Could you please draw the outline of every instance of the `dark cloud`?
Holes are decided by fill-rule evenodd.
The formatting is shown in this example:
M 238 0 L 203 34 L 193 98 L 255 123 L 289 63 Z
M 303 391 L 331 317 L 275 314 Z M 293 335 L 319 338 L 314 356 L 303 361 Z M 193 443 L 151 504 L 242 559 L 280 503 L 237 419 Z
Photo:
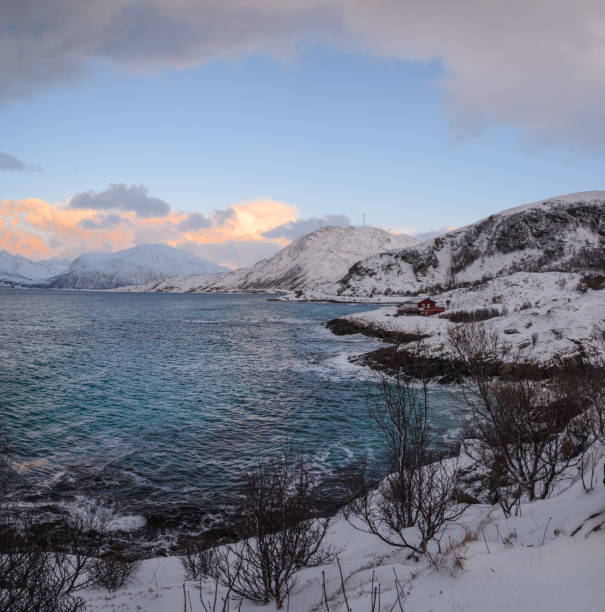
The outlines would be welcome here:
M 0 152 L 0 171 L 40 171 L 40 167 L 30 164 L 26 163 L 15 157 L 6 153 Z
M 201 229 L 210 227 L 213 225 L 212 220 L 205 216 L 199 213 L 191 213 L 177 224 L 178 229 L 184 232 L 191 231 L 196 231 Z
M 101 216 L 96 219 L 92 219 L 86 218 L 79 221 L 77 225 L 83 229 L 87 230 L 106 229 L 112 229 L 126 221 L 116 214 L 108 214 L 110 215 Z
M 262 236 L 266 238 L 280 238 L 293 239 L 316 230 L 323 226 L 333 225 L 345 227 L 351 225 L 349 217 L 343 214 L 337 214 L 335 215 L 327 215 L 321 218 L 315 217 L 304 219 L 300 219 L 283 224 L 263 233 Z
M 210 217 L 208 217 L 199 213 L 191 213 L 177 224 L 177 228 L 183 232 L 192 231 L 198 231 L 198 230 L 211 227 L 224 225 L 227 221 L 235 217 L 235 210 L 231 207 L 224 209 L 220 209 L 213 211 Z
M 170 211 L 170 206 L 162 200 L 148 195 L 148 189 L 143 186 L 132 186 L 128 187 L 124 184 L 110 184 L 109 188 L 101 192 L 89 191 L 74 195 L 69 202 L 69 208 L 99 210 L 114 209 L 135 212 L 138 217 L 145 218 L 166 216 Z
M 492 121 L 515 125 L 544 140 L 560 139 L 584 146 L 602 147 L 605 143 L 605 96 L 603 26 L 605 22 L 605 3 L 601 0 L 510 0 L 506 2 L 472 2 L 393 0 L 231 0 L 109 0 L 98 2 L 75 0 L 1 0 L 0 5 L 0 98 L 8 99 L 78 75 L 91 59 L 107 60 L 119 66 L 137 70 L 190 67 L 213 59 L 263 52 L 283 55 L 294 52 L 302 43 L 325 42 L 339 47 L 416 62 L 438 62 L 444 69 L 440 84 L 456 130 L 467 134 Z
M 236 214 L 234 209 L 231 207 L 227 207 L 229 208 L 215 210 L 212 214 L 214 223 L 216 225 L 224 225 L 228 221 L 235 218 Z
M 134 69 L 183 68 L 221 57 L 226 58 L 261 51 L 283 55 L 290 53 L 299 42 L 318 40 L 322 35 L 332 38 L 341 27 L 339 7 L 330 0 L 279 2 L 272 0 L 178 0 L 107 0 L 99 2 L 83 2 L 79 0 L 1 0 L 0 5 L 0 96 L 6 98 L 24 95 L 41 87 L 77 76 L 84 70 L 88 59 L 102 59 Z

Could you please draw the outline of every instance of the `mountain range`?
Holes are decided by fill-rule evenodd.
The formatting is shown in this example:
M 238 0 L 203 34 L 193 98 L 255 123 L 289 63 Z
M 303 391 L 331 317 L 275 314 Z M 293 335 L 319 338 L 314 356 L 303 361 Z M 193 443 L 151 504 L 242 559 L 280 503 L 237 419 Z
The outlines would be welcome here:
M 129 291 L 174 292 L 288 292 L 293 299 L 381 299 L 467 285 L 518 272 L 605 270 L 605 191 L 592 191 L 559 196 L 505 210 L 469 225 L 423 241 L 407 235 L 393 234 L 377 228 L 327 226 L 298 238 L 270 258 L 259 261 L 251 267 L 231 270 L 200 258 L 187 251 L 160 244 L 139 246 L 113 253 L 90 253 L 80 256 L 70 264 L 65 260 L 32 261 L 0 251 L 0 282 L 21 285 L 41 285 L 54 288 L 91 289 L 124 288 Z
M 192 292 L 311 291 L 336 282 L 343 277 L 354 263 L 367 256 L 417 244 L 418 240 L 407 235 L 390 233 L 378 228 L 326 226 L 298 238 L 270 258 L 259 261 L 248 269 L 240 269 L 221 275 L 170 278 L 135 290 L 159 292 Z
M 53 260 L 34 262 L 17 255 L 11 255 L 5 251 L 0 253 L 0 282 L 24 286 L 33 285 L 54 288 L 85 289 L 110 289 L 126 285 L 143 284 L 179 274 L 208 274 L 227 271 L 229 269 L 198 257 L 188 251 L 167 246 L 163 244 L 137 245 L 132 248 L 110 253 L 89 253 L 81 255 L 72 262 L 65 260 Z

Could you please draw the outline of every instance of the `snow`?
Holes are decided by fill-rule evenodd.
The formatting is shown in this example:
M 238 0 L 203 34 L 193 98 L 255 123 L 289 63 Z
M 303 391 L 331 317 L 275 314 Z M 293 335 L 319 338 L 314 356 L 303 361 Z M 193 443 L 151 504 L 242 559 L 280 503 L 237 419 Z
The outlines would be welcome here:
M 197 274 L 208 274 L 226 271 L 226 268 L 200 258 L 185 250 L 173 248 L 163 244 L 137 245 L 132 248 L 111 253 L 86 253 L 74 260 L 65 274 L 52 279 L 51 286 L 59 288 L 72 288 L 105 289 L 122 286 L 142 284 L 163 279 L 170 276 Z
M 362 228 L 327 226 L 299 238 L 270 258 L 257 262 L 251 269 L 239 269 L 225 275 L 210 278 L 206 277 L 192 278 L 172 278 L 161 284 L 151 283 L 131 290 L 166 292 L 207 292 L 262 291 L 273 292 L 293 290 L 313 290 L 323 285 L 334 283 L 347 273 L 350 267 L 361 258 L 387 251 L 417 244 L 419 240 L 403 234 L 393 234 L 377 228 L 366 227 Z
M 375 255 L 360 261 L 339 282 L 320 288 L 324 295 L 364 298 L 379 295 L 403 295 L 427 290 L 431 287 L 475 282 L 485 278 L 510 274 L 517 270 L 573 270 L 581 267 L 580 249 L 602 250 L 605 218 L 605 192 L 587 192 L 553 198 L 507 210 L 446 234 L 439 238 L 397 251 Z
M 56 258 L 39 261 L 33 261 L 19 255 L 13 255 L 4 250 L 0 251 L 0 282 L 4 281 L 24 285 L 40 283 L 51 277 L 65 272 L 68 268 L 70 263 L 68 260 Z
M 449 525 L 442 543 L 442 555 L 432 548 L 433 564 L 426 558 L 410 558 L 405 550 L 388 546 L 376 538 L 355 529 L 341 517 L 337 518 L 328 536 L 329 542 L 338 549 L 346 586 L 347 599 L 352 611 L 370 610 L 371 584 L 380 585 L 382 609 L 390 610 L 396 599 L 395 575 L 404 589 L 403 607 L 408 612 L 497 612 L 520 611 L 567 612 L 572 609 L 593 612 L 602 611 L 605 594 L 605 488 L 601 482 L 605 461 L 605 450 L 595 442 L 587 461 L 594 461 L 595 475 L 592 489 L 585 490 L 577 468 L 570 468 L 554 494 L 548 499 L 521 504 L 519 515 L 506 518 L 497 506 L 479 504 L 469 507 L 457 523 Z M 152 612 L 185 609 L 183 591 L 189 595 L 186 610 L 201 611 L 199 584 L 185 579 L 179 559 L 170 557 L 146 560 L 134 582 L 112 594 L 102 591 L 88 591 L 86 595 L 88 611 L 137 610 Z M 325 571 L 326 587 L 331 612 L 346 611 L 337 564 L 333 563 L 301 571 L 289 604 L 291 611 L 325 610 L 322 601 L 322 575 Z M 215 585 L 205 580 L 201 586 L 205 601 L 212 600 Z M 275 609 L 273 603 L 261 607 L 244 600 L 241 607 L 243 611 Z
M 502 215 L 510 215 L 530 208 L 542 206 L 552 206 L 552 204 L 561 203 L 576 203 L 580 202 L 591 203 L 597 203 L 605 200 L 605 191 L 584 191 L 551 197 L 546 199 L 510 208 L 498 213 Z
M 475 287 L 462 288 L 431 295 L 439 306 L 446 306 L 446 313 L 461 310 L 471 311 L 481 308 L 496 308 L 503 314 L 482 322 L 488 329 L 497 331 L 501 337 L 510 342 L 514 351 L 519 351 L 520 356 L 545 363 L 560 355 L 576 353 L 580 343 L 584 345 L 599 345 L 605 331 L 605 290 L 580 292 L 576 288 L 582 274 L 546 272 L 540 273 L 519 272 L 514 274 L 493 279 Z M 390 331 L 413 333 L 417 331 L 430 335 L 425 341 L 427 347 L 433 355 L 449 356 L 447 343 L 448 329 L 452 324 L 449 320 L 435 316 L 428 317 L 417 315 L 396 316 L 398 307 L 391 306 L 350 315 L 345 318 L 356 322 Z

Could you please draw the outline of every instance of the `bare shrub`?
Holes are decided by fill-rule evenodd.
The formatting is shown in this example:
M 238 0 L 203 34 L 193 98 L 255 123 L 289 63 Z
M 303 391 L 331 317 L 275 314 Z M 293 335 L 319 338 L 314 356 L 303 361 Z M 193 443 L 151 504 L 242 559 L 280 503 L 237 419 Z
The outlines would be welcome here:
M 592 247 L 589 246 L 580 248 L 568 261 L 568 266 L 570 271 L 575 270 L 587 270 L 585 269 L 605 270 L 605 245 L 601 245 Z
M 466 364 L 471 380 L 465 394 L 468 430 L 467 435 L 478 440 L 477 444 L 467 445 L 466 450 L 469 456 L 488 469 L 488 484 L 495 498 L 507 515 L 517 508 L 523 497 L 529 500 L 548 497 L 559 478 L 569 466 L 578 461 L 586 440 L 585 429 L 576 418 L 582 411 L 583 405 L 571 379 L 559 377 L 546 388 L 544 382 L 526 379 L 503 381 L 494 377 L 490 362 L 496 359 L 505 362 L 508 352 L 495 335 L 477 327 L 463 332 L 458 328 L 450 330 L 450 345 L 454 351 Z
M 275 459 L 260 459 L 253 472 L 249 474 L 244 492 L 243 519 L 238 529 L 239 542 L 225 547 L 217 554 L 215 566 L 217 581 L 235 594 L 255 602 L 264 603 L 274 600 L 277 608 L 281 608 L 295 584 L 295 575 L 301 568 L 316 565 L 330 560 L 334 553 L 322 544 L 331 521 L 327 518 L 315 518 L 312 503 L 312 479 L 303 456 L 296 456 L 286 448 L 282 457 Z
M 379 612 L 382 610 L 389 612 L 393 612 L 397 610 L 404 612 L 403 602 L 405 601 L 406 595 L 405 590 L 393 567 L 394 582 L 393 583 L 395 593 L 393 603 L 383 608 L 382 595 L 382 584 L 376 581 L 375 572 L 372 571 L 371 581 L 369 585 L 369 603 L 368 612 Z M 330 612 L 330 601 L 341 595 L 343 600 L 344 608 L 346 612 L 353 612 L 348 600 L 346 579 L 343 574 L 341 564 L 337 558 L 339 572 L 340 586 L 336 593 L 329 598 L 325 573 L 322 571 L 322 584 L 321 603 L 312 610 L 317 610 L 322 609 L 326 612 Z
M 76 594 L 91 584 L 90 572 L 93 559 L 84 550 L 81 539 L 83 534 L 81 524 L 75 523 L 65 523 L 63 544 L 69 552 L 63 552 L 60 544 L 53 539 L 47 527 L 6 509 L 0 513 L 0 609 L 15 612 L 75 612 L 84 608 L 84 600 Z
M 449 320 L 454 323 L 460 323 L 477 322 L 500 316 L 502 314 L 498 308 L 481 308 L 470 311 L 463 310 L 447 312 L 440 315 L 440 318 L 444 318 Z
M 201 606 L 204 612 L 230 612 L 232 600 L 230 587 L 224 594 L 219 594 L 220 586 L 218 579 L 215 578 L 213 588 L 208 599 L 204 599 L 203 586 L 200 578 L 199 587 L 199 593 Z M 241 608 L 243 600 L 240 598 L 234 606 L 234 611 L 239 611 Z M 184 610 L 187 610 L 187 598 L 184 592 Z M 189 609 L 193 611 L 193 606 L 189 600 Z
M 132 580 L 140 568 L 142 561 L 135 556 L 132 552 L 124 550 L 114 550 L 96 558 L 92 563 L 91 572 L 91 578 L 95 586 L 101 587 L 111 592 L 113 592 L 126 585 Z
M 467 325 L 451 326 L 448 330 L 448 344 L 454 355 L 464 366 L 465 371 L 471 375 L 477 387 L 477 392 L 480 394 L 487 390 L 487 383 L 498 373 L 504 364 L 508 362 L 511 351 L 510 343 L 502 341 L 497 332 L 493 330 L 488 330 L 481 322 L 473 322 Z
M 354 527 L 375 535 L 388 544 L 409 549 L 417 553 L 424 553 L 430 540 L 438 543 L 447 523 L 460 517 L 467 506 L 456 501 L 457 463 L 453 458 L 445 464 L 430 447 L 428 415 L 429 407 L 427 386 L 424 382 L 420 387 L 413 385 L 409 379 L 397 377 L 393 383 L 381 375 L 381 398 L 369 411 L 378 426 L 386 443 L 391 473 L 376 488 L 359 477 L 358 486 L 352 490 L 352 498 L 345 511 L 345 517 Z M 362 527 L 353 518 L 361 519 Z
M 605 276 L 597 274 L 590 274 L 582 276 L 578 282 L 576 289 L 580 292 L 583 293 L 587 292 L 589 289 L 596 291 L 605 288 Z
M 184 549 L 184 554 L 179 557 L 186 574 L 187 579 L 192 580 L 198 580 L 204 577 L 213 577 L 215 574 L 214 569 L 216 557 L 216 552 L 215 548 L 216 542 L 208 533 L 203 533 L 196 535 L 188 535 L 181 538 L 180 543 Z

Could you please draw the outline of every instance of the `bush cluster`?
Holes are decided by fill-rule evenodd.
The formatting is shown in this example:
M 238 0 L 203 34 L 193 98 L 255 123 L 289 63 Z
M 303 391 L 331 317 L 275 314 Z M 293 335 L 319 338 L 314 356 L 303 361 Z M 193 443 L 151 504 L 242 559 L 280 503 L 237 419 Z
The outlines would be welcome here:
M 470 311 L 466 310 L 462 310 L 447 312 L 440 315 L 440 318 L 448 319 L 453 323 L 466 323 L 483 321 L 491 318 L 500 317 L 503 313 L 498 308 L 489 307 L 485 308 L 482 308 Z

